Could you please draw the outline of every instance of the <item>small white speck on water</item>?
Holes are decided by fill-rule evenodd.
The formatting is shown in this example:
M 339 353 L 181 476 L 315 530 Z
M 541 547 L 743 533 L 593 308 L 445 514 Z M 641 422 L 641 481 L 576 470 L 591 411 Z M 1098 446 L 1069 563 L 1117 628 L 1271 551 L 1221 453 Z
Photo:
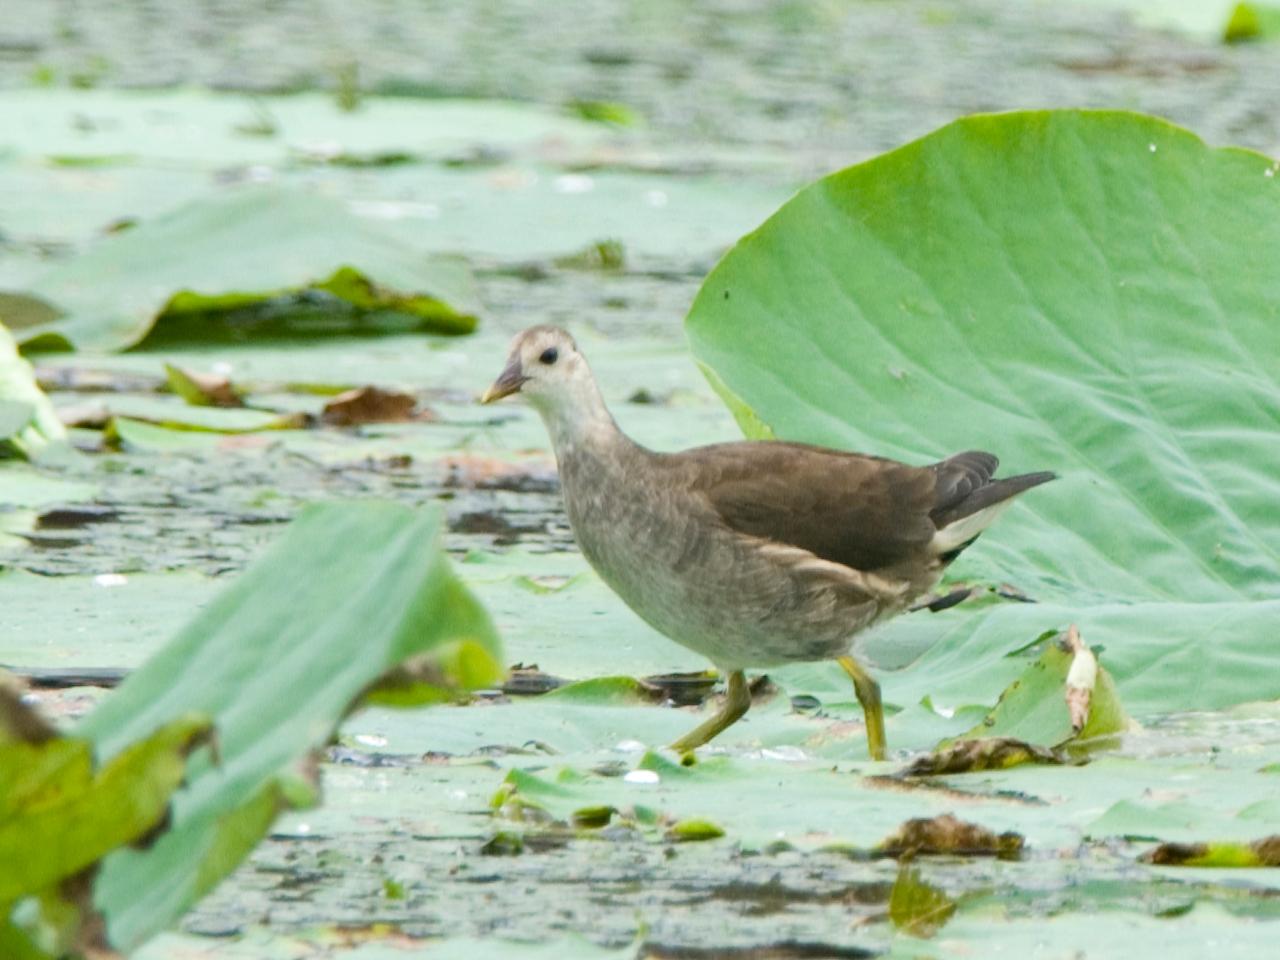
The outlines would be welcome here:
M 766 748 L 761 751 L 761 756 L 765 759 L 789 762 L 801 762 L 807 759 L 806 753 L 800 748 L 793 745 L 783 745 L 775 748 Z
M 1149 152 L 1153 153 L 1157 152 L 1157 145 L 1154 143 L 1149 143 Z
M 265 165 L 252 165 L 247 170 L 245 174 L 245 178 L 248 182 L 255 183 L 267 183 L 275 180 L 275 172 L 272 167 Z
M 644 752 L 646 748 L 644 744 L 637 740 L 632 739 L 620 741 L 614 748 L 615 752 L 630 753 L 640 753 Z
M 104 587 L 113 587 L 127 585 L 128 579 L 125 575 L 116 573 L 109 573 L 107 574 L 100 574 L 94 577 L 93 581 L 96 585 Z
M 657 189 L 650 189 L 645 194 L 645 203 L 649 206 L 655 208 L 661 208 L 666 206 L 669 198 L 665 191 Z
M 355 201 L 350 206 L 351 210 L 358 215 L 369 218 L 392 221 L 416 219 L 425 220 L 436 220 L 440 214 L 440 207 L 434 203 L 407 201 L 377 201 Z
M 332 161 L 342 156 L 344 152 L 343 146 L 338 140 L 326 140 L 301 145 L 301 151 L 311 159 L 323 161 Z
M 356 734 L 354 740 L 358 743 L 365 746 L 376 747 L 384 747 L 388 743 L 387 738 L 374 734 Z
M 954 718 L 955 712 L 955 707 L 948 707 L 932 702 L 931 707 L 935 714 L 946 719 Z
M 220 376 L 230 376 L 233 370 L 233 365 L 225 361 L 217 361 L 211 365 L 211 371 Z
M 584 174 L 566 174 L 556 177 L 552 187 L 557 193 L 572 194 L 578 194 L 590 192 L 594 189 L 594 182 L 592 178 Z
M 629 771 L 623 778 L 625 782 L 643 785 L 654 785 L 660 783 L 660 777 L 658 773 L 651 770 L 640 769 Z
M 297 833 L 304 835 L 309 834 L 311 830 L 311 826 L 307 823 L 303 823 L 298 825 L 297 829 Z
M 459 800 L 465 800 L 468 796 L 467 791 L 460 789 L 456 789 L 451 791 L 449 795 L 452 799 Z

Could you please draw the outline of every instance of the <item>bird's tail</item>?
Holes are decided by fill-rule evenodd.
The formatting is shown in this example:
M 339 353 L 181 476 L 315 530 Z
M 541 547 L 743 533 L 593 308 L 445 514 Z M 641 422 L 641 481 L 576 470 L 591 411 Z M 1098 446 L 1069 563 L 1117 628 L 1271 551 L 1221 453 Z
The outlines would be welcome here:
M 951 505 L 942 513 L 934 516 L 935 525 L 939 528 L 932 545 L 937 555 L 952 554 L 947 559 L 952 559 L 988 527 L 1010 504 L 1015 497 L 1026 491 L 1056 478 L 1056 474 L 1048 470 L 989 481 L 957 503 Z

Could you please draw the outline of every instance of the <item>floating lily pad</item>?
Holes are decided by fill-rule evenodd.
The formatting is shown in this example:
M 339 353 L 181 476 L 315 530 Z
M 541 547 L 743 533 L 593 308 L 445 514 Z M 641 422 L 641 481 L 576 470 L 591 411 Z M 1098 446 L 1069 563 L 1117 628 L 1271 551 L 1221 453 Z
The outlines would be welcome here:
M 1009 471 L 1054 468 L 1063 479 L 1023 499 L 954 566 L 956 576 L 1011 583 L 1047 605 L 1004 605 L 962 618 L 966 626 L 942 642 L 971 677 L 1004 671 L 995 660 L 1047 629 L 1075 620 L 1092 643 L 1102 643 L 1127 702 L 1126 678 L 1143 677 L 1143 709 L 1181 709 L 1215 683 L 1214 705 L 1278 696 L 1280 680 L 1260 673 L 1259 653 L 1273 643 L 1280 565 L 1280 446 L 1275 443 L 1280 386 L 1262 358 L 1280 356 L 1280 268 L 1269 252 L 1280 246 L 1280 182 L 1275 161 L 1245 150 L 1212 148 L 1165 121 L 1125 113 L 1062 111 L 967 117 L 907 146 L 818 181 L 737 245 L 707 278 L 686 322 L 693 350 L 747 430 L 925 462 L 971 446 L 999 452 Z M 1167 656 L 1189 664 L 1176 677 Z
M 520 151 L 534 154 L 567 149 L 581 150 L 601 141 L 607 135 L 597 126 L 532 104 L 465 99 L 363 98 L 359 111 L 341 111 L 332 97 L 320 93 L 254 97 L 195 90 L 20 90 L 0 91 L 0 124 L 5 130 L 6 147 L 20 157 L 117 163 L 139 160 L 217 169 L 234 164 L 329 163 L 402 155 L 412 159 L 443 160 L 462 150 L 484 145 L 491 151 Z
M 306 292 L 324 294 L 353 311 L 352 324 L 373 310 L 409 315 L 427 330 L 460 334 L 474 329 L 477 310 L 469 271 L 457 261 L 427 257 L 368 221 L 351 215 L 341 202 L 313 193 L 267 188 L 247 188 L 195 202 L 126 231 L 100 240 L 90 250 L 43 275 L 28 290 L 58 311 L 58 319 L 17 328 L 14 336 L 27 347 L 65 347 L 98 352 L 124 349 L 144 339 L 156 323 L 184 320 L 186 332 L 215 315 Z

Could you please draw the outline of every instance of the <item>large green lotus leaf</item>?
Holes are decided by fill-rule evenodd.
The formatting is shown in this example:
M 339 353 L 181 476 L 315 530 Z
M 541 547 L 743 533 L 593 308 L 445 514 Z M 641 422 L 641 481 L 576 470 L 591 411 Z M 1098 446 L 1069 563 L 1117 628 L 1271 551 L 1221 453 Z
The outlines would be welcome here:
M 65 431 L 50 402 L 37 385 L 30 364 L 19 355 L 13 338 L 4 326 L 0 324 L 0 451 L 8 444 L 26 457 L 37 454 L 53 441 L 65 440 Z
M 55 268 L 34 282 L 29 291 L 60 311 L 59 318 L 15 329 L 18 342 L 36 347 L 66 345 L 91 352 L 124 349 L 142 340 L 162 316 L 183 317 L 246 307 L 283 295 L 319 290 L 362 311 L 387 310 L 416 317 L 426 328 L 446 332 L 469 332 L 475 325 L 477 311 L 470 272 L 459 261 L 429 258 L 372 222 L 349 213 L 340 201 L 313 193 L 271 188 L 248 188 L 199 200 L 124 232 L 106 237 L 85 253 Z
M 918 613 L 899 618 L 869 637 L 864 646 L 877 654 L 872 662 L 893 662 L 896 655 L 924 652 L 905 669 L 880 672 L 885 702 L 905 709 L 928 699 L 934 707 L 949 711 L 977 706 L 990 707 L 1001 691 L 1027 667 L 1017 653 L 1045 630 L 1060 630 L 1075 621 L 1088 644 L 1100 647 L 1099 662 L 1115 679 L 1124 709 L 1137 717 L 1176 710 L 1215 710 L 1243 701 L 1280 699 L 1280 681 L 1267 666 L 1275 658 L 1266 625 L 1280 616 L 1280 601 L 1223 603 L 1110 603 L 1090 605 L 1009 603 L 971 610 L 964 606 L 939 614 Z M 797 664 L 769 671 L 772 678 L 791 693 L 808 693 L 827 703 L 848 696 L 849 680 L 835 664 Z M 928 749 L 927 736 L 955 735 L 973 723 L 945 729 L 936 725 L 904 740 L 893 732 L 896 724 L 912 717 L 900 715 L 887 719 L 890 746 Z
M 1193 135 L 1162 121 L 1124 113 L 1067 111 L 966 117 L 908 146 L 818 181 L 737 245 L 708 277 L 686 321 L 692 349 L 748 430 L 926 462 L 969 447 L 998 451 L 1010 472 L 1050 468 L 1063 478 L 1026 496 L 953 569 L 955 575 L 1013 582 L 1049 604 L 995 607 L 960 632 L 986 635 L 982 643 L 948 647 L 974 677 L 1042 631 L 1079 621 L 1087 643 L 1101 644 L 1127 704 L 1126 677 L 1150 671 L 1144 709 L 1186 707 L 1185 693 L 1216 687 L 1203 705 L 1277 696 L 1276 681 L 1256 664 L 1275 648 L 1275 604 L 1280 591 L 1280 444 L 1275 443 L 1280 397 L 1273 359 L 1280 357 L 1280 267 L 1270 252 L 1280 244 L 1280 183 L 1274 162 L 1244 150 L 1208 148 Z M 1191 668 L 1174 675 L 1168 655 Z
M 80 724 L 77 733 L 94 742 L 99 758 L 109 759 L 143 732 L 181 712 L 196 709 L 212 717 L 217 733 L 217 761 L 204 751 L 191 757 L 187 786 L 175 795 L 170 829 L 145 850 L 118 851 L 105 861 L 95 888 L 95 902 L 107 917 L 109 938 L 116 947 L 128 949 L 169 924 L 232 869 L 259 840 L 282 807 L 311 799 L 308 786 L 294 775 L 297 763 L 325 744 L 340 721 L 380 677 L 405 662 L 429 655 L 432 663 L 426 674 L 436 684 L 489 682 L 496 672 L 496 639 L 487 616 L 451 573 L 440 547 L 441 515 L 435 510 L 417 512 L 388 503 L 320 504 L 305 509 L 288 534 Z

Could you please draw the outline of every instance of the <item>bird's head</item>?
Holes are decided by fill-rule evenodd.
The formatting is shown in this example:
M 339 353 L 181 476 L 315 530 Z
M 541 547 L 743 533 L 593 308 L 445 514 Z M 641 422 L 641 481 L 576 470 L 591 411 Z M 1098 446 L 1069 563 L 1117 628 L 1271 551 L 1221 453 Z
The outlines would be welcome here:
M 545 414 L 577 404 L 591 404 L 598 395 L 590 371 L 573 338 L 563 329 L 546 324 L 529 328 L 516 335 L 511 344 L 505 366 L 498 377 L 483 395 L 481 402 L 487 404 L 516 393 L 526 396 L 534 407 Z

